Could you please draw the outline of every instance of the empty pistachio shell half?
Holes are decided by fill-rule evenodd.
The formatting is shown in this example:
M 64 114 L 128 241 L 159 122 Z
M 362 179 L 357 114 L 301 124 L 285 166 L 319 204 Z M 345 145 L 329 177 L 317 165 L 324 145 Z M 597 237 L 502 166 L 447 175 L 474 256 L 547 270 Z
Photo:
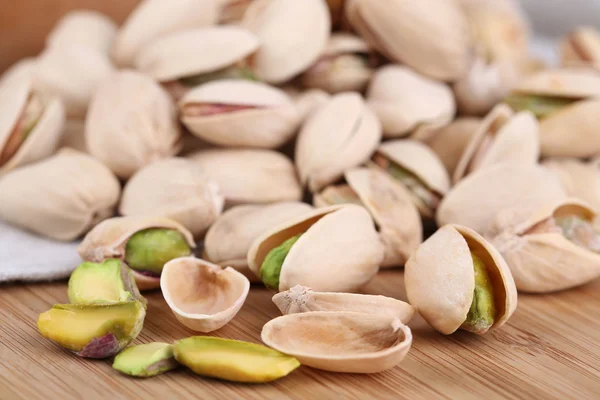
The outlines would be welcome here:
M 142 216 L 113 217 L 95 226 L 86 236 L 78 248 L 78 252 L 84 261 L 101 262 L 106 259 L 114 258 L 124 260 L 132 270 L 138 286 L 142 291 L 159 287 L 160 283 L 159 277 L 165 263 L 174 258 L 189 255 L 195 246 L 191 233 L 178 223 L 168 218 Z
M 234 318 L 244 303 L 249 292 L 250 282 L 244 275 L 229 267 L 223 269 L 219 266 L 200 259 L 189 257 L 183 257 L 172 260 L 165 265 L 161 278 L 160 284 L 164 298 L 177 319 L 184 325 L 192 330 L 207 333 L 221 328 Z
M 167 343 L 153 342 L 129 347 L 115 357 L 112 367 L 116 370 L 124 374 L 137 377 L 148 377 L 157 375 L 177 368 L 179 365 L 174 358 L 172 345 Z
M 377 373 L 394 367 L 404 359 L 412 344 L 412 335 L 409 328 L 394 317 L 353 312 L 338 312 L 316 311 L 314 312 L 290 314 L 273 319 L 264 325 L 261 335 L 262 341 L 270 347 L 295 357 L 304 365 L 319 369 L 336 372 L 357 373 Z
M 180 101 L 181 119 L 185 126 L 195 135 L 211 143 L 224 146 L 238 147 L 276 148 L 287 142 L 296 132 L 300 123 L 300 115 L 291 99 L 282 90 L 262 83 L 240 80 L 225 79 L 204 84 L 188 92 Z
M 69 149 L 64 149 L 48 159 L 13 171 L 0 179 L 0 219 L 38 234 L 59 240 L 72 240 L 85 233 L 102 220 L 112 216 L 120 194 L 120 186 L 118 181 L 110 171 L 101 163 L 88 155 Z
M 117 31 L 117 26 L 111 18 L 99 12 L 91 10 L 75 10 L 67 13 L 58 21 L 46 39 L 46 46 L 66 47 L 75 45 L 88 47 L 104 54 L 108 55 L 111 46 Z
M 519 218 L 530 215 L 532 211 L 547 203 L 565 199 L 566 195 L 559 181 L 551 172 L 540 166 L 532 164 L 506 163 L 494 165 L 476 172 L 462 180 L 444 197 L 435 216 L 439 227 L 450 223 L 463 225 L 478 232 L 488 239 L 498 233 L 492 230 L 491 224 L 498 215 L 506 210 L 510 210 L 511 219 L 514 214 Z
M 179 158 L 170 158 L 150 164 L 138 171 L 125 185 L 119 209 L 120 213 L 125 216 L 134 215 L 152 215 L 168 217 L 178 222 L 184 226 L 196 237 L 203 235 L 209 227 L 222 212 L 225 200 L 216 182 L 210 179 L 203 168 L 190 160 Z
M 557 176 L 568 196 L 580 199 L 591 206 L 596 210 L 600 210 L 600 170 L 596 162 L 586 163 L 577 159 L 571 158 L 555 159 L 547 159 L 541 163 Z
M 179 0 L 176 7 L 159 0 L 143 0 L 128 17 L 119 31 L 112 46 L 111 53 L 113 61 L 120 67 L 128 67 L 132 66 L 137 53 L 153 40 L 172 32 L 193 28 L 198 28 L 216 23 L 219 12 L 220 2 L 216 0 L 199 1 L 195 0 Z
M 214 337 L 196 336 L 176 341 L 173 346 L 174 356 L 179 363 L 186 366 L 197 374 L 235 382 L 258 383 L 269 382 L 284 377 L 301 365 L 296 358 L 287 355 L 258 344 Z
M 317 109 L 304 124 L 299 134 L 295 151 L 295 161 L 302 184 L 308 186 L 310 191 L 316 192 L 341 178 L 346 169 L 357 166 L 367 161 L 377 146 L 381 138 L 381 126 L 375 115 L 366 105 L 358 93 L 343 93 L 331 97 L 329 101 Z
M 284 315 L 298 313 L 320 311 L 342 311 L 359 312 L 372 315 L 379 315 L 398 318 L 403 324 L 407 324 L 411 319 L 415 312 L 415 308 L 405 302 L 387 296 L 346 293 L 316 292 L 307 287 L 297 285 L 284 292 L 278 293 L 271 299 Z
M 55 97 L 45 98 L 37 91 L 33 89 L 33 84 L 29 68 L 22 63 L 21 67 L 16 67 L 3 76 L 0 85 L 0 108 L 2 112 L 0 116 L 0 176 L 16 168 L 49 157 L 55 150 L 59 141 L 64 122 L 64 108 L 59 99 Z
M 274 0 L 265 3 L 255 2 L 248 10 L 241 24 L 255 33 L 261 43 L 260 48 L 253 59 L 254 70 L 260 79 L 275 84 L 281 83 L 289 80 L 303 71 L 314 63 L 325 47 L 329 37 L 331 25 L 327 6 L 323 0 Z M 294 46 L 289 45 L 296 42 Z
M 405 268 L 405 282 L 408 299 L 430 325 L 441 333 L 450 334 L 460 328 L 483 335 L 487 330 L 500 327 L 510 318 L 517 305 L 517 293 L 514 281 L 508 266 L 496 248 L 473 230 L 457 225 L 445 225 L 424 242 L 408 261 Z
M 380 145 L 373 157 L 373 162 L 387 172 L 393 178 L 404 185 L 410 193 L 413 200 L 423 217 L 432 218 L 442 198 L 448 191 L 450 187 L 450 180 L 446 170 L 436 154 L 421 142 L 407 139 L 399 139 L 386 142 Z
M 546 293 L 567 289 L 588 283 L 600 276 L 600 232 L 597 213 L 588 206 L 574 199 L 569 199 L 540 207 L 527 218 L 512 218 L 499 222 L 502 226 L 501 233 L 493 239 L 493 243 L 503 255 L 511 269 L 518 289 L 525 292 Z
M 455 115 L 456 107 L 452 91 L 447 85 L 420 75 L 409 68 L 397 65 L 389 65 L 379 69 L 374 75 L 366 94 L 367 103 L 380 120 L 383 128 L 384 138 L 407 136 L 411 133 L 418 136 L 425 136 L 430 131 L 450 123 Z
M 433 0 L 420 1 L 416 4 L 403 0 L 352 0 L 345 6 L 346 16 L 352 27 L 356 29 L 367 42 L 394 62 L 406 64 L 420 73 L 435 79 L 446 81 L 456 80 L 466 72 L 470 57 L 469 28 L 466 19 L 457 3 Z
M 563 65 L 582 64 L 589 64 L 600 63 L 600 32 L 592 27 L 587 26 L 576 29 L 564 37 L 561 43 L 561 60 Z
M 181 147 L 180 131 L 176 116 L 176 110 L 168 94 L 149 77 L 133 71 L 122 71 L 112 75 L 93 96 L 86 119 L 86 140 L 90 154 L 102 161 L 120 178 L 129 178 L 138 170 L 144 166 L 159 159 L 171 156 L 178 152 Z
M 370 212 L 377 226 L 381 240 L 385 247 L 385 256 L 381 267 L 402 266 L 422 241 L 422 226 L 419 212 L 408 189 L 397 183 L 388 175 L 378 168 L 354 168 L 346 171 L 344 175 L 347 185 L 328 186 L 320 194 L 316 194 L 313 199 L 315 206 L 326 206 L 351 203 L 362 205 Z
M 203 258 L 224 267 L 230 266 L 247 276 L 250 281 L 260 281 L 256 275 L 248 269 L 247 254 L 254 240 L 269 229 L 279 225 L 287 220 L 297 217 L 312 210 L 308 204 L 297 202 L 282 202 L 269 205 L 242 205 L 231 208 L 218 217 L 206 234 L 204 241 L 204 249 Z
M 267 277 L 269 286 L 276 290 L 284 291 L 296 285 L 303 285 L 318 291 L 330 291 L 353 292 L 371 280 L 377 272 L 384 255 L 384 249 L 375 229 L 369 213 L 362 207 L 354 205 L 345 205 L 322 208 L 285 222 L 256 239 L 248 252 L 248 265 L 256 275 Z M 293 238 L 298 239 L 293 243 L 288 241 Z
M 362 92 L 366 87 L 374 72 L 377 62 L 377 58 L 370 47 L 360 38 L 346 33 L 335 33 L 331 37 L 326 48 L 313 65 L 302 74 L 302 82 L 305 87 L 322 89 L 330 93 L 337 93 L 347 91 L 355 91 Z
M 453 174 L 453 180 L 455 184 L 469 174 L 473 172 L 496 164 L 509 162 L 514 163 L 533 164 L 537 163 L 540 151 L 538 133 L 538 123 L 532 113 L 526 111 L 515 113 L 505 104 L 499 104 L 486 116 L 466 147 Z
M 225 198 L 227 206 L 252 203 L 269 203 L 283 201 L 299 201 L 302 196 L 302 189 L 298 181 L 293 164 L 287 157 L 277 152 L 268 150 L 216 149 L 200 151 L 191 154 L 187 157 L 208 173 L 209 177 L 216 182 Z

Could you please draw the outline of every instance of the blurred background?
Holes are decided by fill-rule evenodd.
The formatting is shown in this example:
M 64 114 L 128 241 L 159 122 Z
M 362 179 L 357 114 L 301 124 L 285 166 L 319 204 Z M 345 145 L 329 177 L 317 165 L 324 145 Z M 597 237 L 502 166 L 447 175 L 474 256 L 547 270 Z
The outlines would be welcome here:
M 20 58 L 35 55 L 42 49 L 44 38 L 58 20 L 68 11 L 74 9 L 93 9 L 101 11 L 114 19 L 117 23 L 121 23 L 139 1 L 135 0 L 4 0 L 0 2 L 0 13 L 2 20 L 0 27 L 0 72 Z M 590 25 L 600 28 L 600 0 L 520 0 L 536 32 L 536 38 L 532 44 L 532 53 L 550 63 L 555 62 L 556 56 L 553 45 L 556 38 L 579 25 Z

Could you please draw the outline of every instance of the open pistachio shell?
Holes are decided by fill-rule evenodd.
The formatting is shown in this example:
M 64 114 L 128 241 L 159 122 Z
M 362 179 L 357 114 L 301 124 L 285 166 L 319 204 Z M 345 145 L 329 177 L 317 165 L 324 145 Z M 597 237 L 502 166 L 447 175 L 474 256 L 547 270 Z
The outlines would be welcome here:
M 321 311 L 340 311 L 359 312 L 372 315 L 379 315 L 397 318 L 404 324 L 408 323 L 416 312 L 415 308 L 406 302 L 380 295 L 356 294 L 348 293 L 316 292 L 307 287 L 296 285 L 288 290 L 277 294 L 273 296 L 272 300 L 279 309 L 285 315 L 299 313 Z
M 160 82 L 169 81 L 216 71 L 232 65 L 242 60 L 255 51 L 259 45 L 258 39 L 249 31 L 240 27 L 228 26 L 218 26 L 177 31 L 158 38 L 150 43 L 138 52 L 135 61 L 136 69 L 147 74 Z
M 330 186 L 313 198 L 314 206 L 327 206 L 339 204 L 356 203 L 365 207 L 371 214 L 378 228 L 380 238 L 385 247 L 385 256 L 380 267 L 402 266 L 422 241 L 422 226 L 419 212 L 413 201 L 410 193 L 404 186 L 397 183 L 385 173 L 378 168 L 350 168 L 344 175 L 348 185 Z
M 248 268 L 247 254 L 254 240 L 269 229 L 291 219 L 311 211 L 312 207 L 307 204 L 298 202 L 282 202 L 268 205 L 242 205 L 231 208 L 218 217 L 206 234 L 204 241 L 204 249 L 203 258 L 224 267 L 229 266 L 244 274 L 253 282 L 260 282 L 260 279 Z
M 219 0 L 179 0 L 176 7 L 161 0 L 143 0 L 131 13 L 119 31 L 112 46 L 111 53 L 114 62 L 120 67 L 128 67 L 132 66 L 137 53 L 152 40 L 172 32 L 211 25 L 217 22 L 220 5 Z
M 268 253 L 292 237 L 301 234 L 287 255 L 281 267 L 279 278 L 279 291 L 284 291 L 296 285 L 303 285 L 318 291 L 354 292 L 373 278 L 377 272 L 384 255 L 384 249 L 375 229 L 371 217 L 364 208 L 354 205 L 345 205 L 322 208 L 285 222 L 256 239 L 248 252 L 248 266 L 258 276 Z
M 488 328 L 495 329 L 503 325 L 510 317 L 517 307 L 517 291 L 510 269 L 496 248 L 473 230 L 457 225 L 445 225 L 424 242 L 408 261 L 405 268 L 405 282 L 408 299 L 430 325 L 441 333 L 451 334 L 461 327 L 466 320 L 474 299 L 474 293 L 476 289 L 473 253 L 483 262 L 491 283 L 495 313 L 492 326 L 474 333 L 484 333 Z
M 238 312 L 244 303 L 250 289 L 250 282 L 244 275 L 229 267 L 223 269 L 219 266 L 200 259 L 189 257 L 183 257 L 172 260 L 165 265 L 160 281 L 160 286 L 165 300 L 178 320 L 184 325 L 192 330 L 207 333 L 219 329 L 228 323 Z
M 125 216 L 134 215 L 151 215 L 168 217 L 178 222 L 184 226 L 196 237 L 203 235 L 209 227 L 222 212 L 225 200 L 216 182 L 212 181 L 202 167 L 190 160 L 179 158 L 170 158 L 150 164 L 138 171 L 125 185 L 118 212 Z
M 540 151 L 539 147 L 538 124 L 532 113 L 526 111 L 515 113 L 505 104 L 499 104 L 486 116 L 466 147 L 453 174 L 453 183 L 455 184 L 469 174 L 478 170 L 500 163 L 514 163 L 533 164 L 537 163 Z
M 101 163 L 88 155 L 69 149 L 63 149 L 53 156 L 43 161 L 17 169 L 0 179 L 0 218 L 7 222 L 42 235 L 59 240 L 73 240 L 90 229 L 104 219 L 112 216 L 120 193 L 120 185 L 114 175 Z
M 600 276 L 600 235 L 597 229 L 597 213 L 584 203 L 574 199 L 568 199 L 563 201 L 548 203 L 540 207 L 527 218 L 512 218 L 499 221 L 501 233 L 493 239 L 493 243 L 504 256 L 512 272 L 519 291 L 539 293 L 547 293 L 567 289 L 588 283 Z M 573 216 L 579 220 L 569 221 Z
M 493 237 L 494 233 L 490 231 L 492 222 L 501 211 L 508 209 L 519 218 L 528 215 L 534 210 L 546 203 L 565 199 L 566 195 L 558 179 L 549 171 L 537 165 L 531 164 L 508 163 L 494 165 L 476 172 L 461 180 L 444 198 L 439 206 L 436 216 L 436 220 L 439 226 L 453 223 L 462 225 L 472 229 L 486 237 Z
M 558 178 L 568 196 L 580 199 L 590 205 L 596 210 L 600 210 L 600 170 L 594 162 L 588 163 L 572 158 L 566 158 L 562 159 L 547 159 L 541 164 L 554 173 Z
M 69 12 L 62 17 L 48 35 L 45 42 L 49 46 L 66 47 L 74 45 L 84 46 L 102 53 L 108 55 L 111 46 L 117 31 L 117 26 L 113 20 L 107 16 L 99 12 L 91 10 L 75 10 Z
M 90 104 L 86 122 L 86 138 L 89 152 L 104 163 L 120 178 L 128 178 L 145 165 L 160 159 L 170 157 L 179 151 L 181 146 L 180 131 L 176 116 L 176 111 L 168 94 L 150 78 L 135 71 L 122 71 L 112 75 L 95 93 Z
M 459 161 L 472 136 L 477 132 L 482 120 L 478 118 L 470 117 L 459 117 L 448 125 L 439 129 L 424 141 L 438 156 L 446 168 L 449 176 L 452 176 Z
M 266 3 L 255 2 L 248 10 L 241 24 L 255 33 L 259 39 L 261 45 L 253 60 L 254 70 L 261 79 L 270 83 L 279 84 L 289 80 L 309 67 L 318 57 L 325 47 L 330 33 L 331 24 L 327 6 L 323 0 L 273 0 Z M 297 44 L 290 47 L 290 43 Z
M 202 85 L 188 92 L 180 101 L 181 119 L 184 125 L 195 135 L 209 142 L 219 145 L 233 147 L 275 148 L 281 146 L 293 137 L 301 121 L 299 113 L 291 99 L 281 90 L 263 83 L 239 80 L 220 80 Z
M 411 186 L 405 185 L 412 195 L 414 201 L 422 216 L 429 218 L 433 217 L 438 203 L 450 188 L 450 179 L 442 163 L 434 152 L 421 142 L 408 139 L 398 139 L 382 143 L 377 150 L 374 157 L 374 161 L 392 175 L 395 179 L 394 166 L 413 176 Z
M 561 60 L 563 65 L 578 64 L 587 64 L 600 63 L 600 32 L 592 27 L 584 26 L 576 29 L 564 37 L 561 43 Z
M 357 373 L 377 373 L 394 367 L 404 359 L 412 344 L 412 334 L 409 328 L 394 317 L 353 312 L 337 312 L 318 311 L 285 315 L 274 319 L 264 325 L 261 335 L 262 341 L 270 347 L 295 357 L 304 365 L 319 369 L 336 372 Z
M 381 121 L 385 138 L 408 136 L 410 133 L 423 134 L 417 131 L 426 131 L 438 128 L 452 122 L 456 109 L 455 101 L 451 90 L 447 85 L 420 75 L 409 68 L 397 65 L 389 65 L 379 69 L 374 75 L 366 94 L 367 103 Z
M 126 217 L 116 217 L 105 220 L 94 227 L 85 237 L 78 248 L 79 254 L 84 261 L 89 261 L 99 263 L 106 259 L 113 258 L 125 260 L 126 254 L 127 243 L 132 236 L 141 231 L 153 228 L 159 228 L 173 230 L 182 235 L 190 249 L 196 248 L 196 246 L 191 233 L 180 224 L 168 218 L 144 216 L 130 216 Z M 140 290 L 146 290 L 159 287 L 160 283 L 158 276 L 143 274 L 137 271 L 132 270 L 137 285 Z
M 7 76 L 3 77 L 0 86 L 0 108 L 2 112 L 0 116 L 0 176 L 16 168 L 44 159 L 54 153 L 60 139 L 64 122 L 64 108 L 59 99 L 55 97 L 45 98 L 32 88 L 32 79 L 28 72 L 20 68 L 20 70 L 14 70 Z
M 406 64 L 422 74 L 438 80 L 452 81 L 462 76 L 467 70 L 470 57 L 469 28 L 466 19 L 457 3 L 453 1 L 424 0 L 417 3 L 401 0 L 352 0 L 345 6 L 346 16 L 352 27 L 356 29 L 367 42 L 394 62 Z
M 343 93 L 334 96 L 326 103 L 313 113 L 303 126 L 299 134 L 295 151 L 295 161 L 302 184 L 308 186 L 310 191 L 317 192 L 327 185 L 341 178 L 346 169 L 357 166 L 367 161 L 379 143 L 381 136 L 381 126 L 375 115 L 366 105 L 358 93 Z
M 188 155 L 188 158 L 205 171 L 212 180 L 216 182 L 226 200 L 226 206 L 253 203 L 270 203 L 282 201 L 301 201 L 302 191 L 293 164 L 285 155 L 269 150 L 231 149 L 213 149 L 211 150 L 204 150 Z

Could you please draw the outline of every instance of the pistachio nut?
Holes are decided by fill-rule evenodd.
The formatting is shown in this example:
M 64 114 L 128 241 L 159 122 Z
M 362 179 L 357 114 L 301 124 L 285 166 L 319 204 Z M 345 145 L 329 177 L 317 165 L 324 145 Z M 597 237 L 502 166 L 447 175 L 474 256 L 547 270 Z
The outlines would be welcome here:
M 380 238 L 385 248 L 385 256 L 380 267 L 402 266 L 423 240 L 421 219 L 417 208 L 412 199 L 411 193 L 402 185 L 397 184 L 389 175 L 377 168 L 362 168 L 347 169 L 344 174 L 347 185 L 328 186 L 320 194 L 316 194 L 313 199 L 315 206 L 324 206 L 353 203 L 364 206 L 371 214 L 377 226 Z
M 138 52 L 144 48 L 151 41 L 172 32 L 193 28 L 199 28 L 215 24 L 218 18 L 220 6 L 220 0 L 178 0 L 176 7 L 161 0 L 143 0 L 128 17 L 120 29 L 112 45 L 111 54 L 114 63 L 120 67 L 132 67 Z
M 46 39 L 46 45 L 59 47 L 82 46 L 95 50 L 103 54 L 108 55 L 113 41 L 117 32 L 117 25 L 111 18 L 99 12 L 92 10 L 73 10 L 65 14 L 56 24 Z
M 395 180 L 401 183 L 410 193 L 412 199 L 422 216 L 426 218 L 432 218 L 442 198 L 450 190 L 450 179 L 446 170 L 436 154 L 423 143 L 408 139 L 398 139 L 382 143 L 374 154 L 372 159 L 374 163 L 385 171 Z
M 263 83 L 240 80 L 225 79 L 204 84 L 191 90 L 180 100 L 181 120 L 186 127 L 195 135 L 213 144 L 232 147 L 276 148 L 290 140 L 296 132 L 301 122 L 299 113 L 291 99 L 281 90 Z
M 124 71 L 113 74 L 95 93 L 90 104 L 86 122 L 85 134 L 89 152 L 106 165 L 120 178 L 129 178 L 138 170 L 144 166 L 159 159 L 170 157 L 179 151 L 181 146 L 180 131 L 175 108 L 168 94 L 149 77 L 133 71 Z
M 211 180 L 203 168 L 193 161 L 182 158 L 170 158 L 155 162 L 139 170 L 125 185 L 119 208 L 120 214 L 125 216 L 134 215 L 151 215 L 167 217 L 176 221 L 184 226 L 196 237 L 202 236 L 223 210 L 225 200 L 216 182 Z
M 346 205 L 322 208 L 287 221 L 265 233 L 254 241 L 248 253 L 248 263 L 250 270 L 258 276 L 268 277 L 269 286 L 275 290 L 284 291 L 296 285 L 303 285 L 318 291 L 328 291 L 351 292 L 355 291 L 372 279 L 377 272 L 384 255 L 384 249 L 375 229 L 371 218 L 365 208 L 354 205 Z M 295 243 L 288 241 L 296 237 Z
M 203 258 L 224 267 L 230 266 L 242 273 L 252 282 L 260 282 L 259 278 L 249 270 L 247 258 L 247 254 L 253 241 L 268 230 L 288 220 L 310 212 L 312 208 L 308 204 L 297 202 L 282 202 L 268 205 L 242 205 L 231 208 L 218 217 L 209 229 L 205 236 Z
M 45 95 L 59 97 L 63 102 L 67 116 L 74 118 L 84 118 L 89 104 L 93 95 L 113 73 L 114 69 L 107 55 L 96 49 L 77 45 L 69 46 L 49 46 L 38 57 L 33 73 L 34 87 Z
M 586 26 L 577 28 L 564 37 L 561 43 L 561 60 L 563 65 L 569 65 L 573 64 L 577 65 L 586 64 L 600 64 L 600 31 L 590 26 Z
M 374 75 L 366 93 L 367 103 L 381 121 L 385 138 L 389 138 L 406 136 L 412 133 L 418 136 L 426 135 L 430 131 L 441 127 L 451 122 L 456 110 L 455 100 L 451 89 L 443 83 L 422 76 L 406 67 L 395 65 L 389 65 L 379 69 Z
M 573 158 L 565 158 L 563 159 L 547 159 L 542 162 L 542 165 L 547 168 L 557 176 L 568 196 L 580 199 L 591 206 L 594 210 L 600 210 L 600 170 L 596 162 L 587 163 Z
M 588 283 L 600 276 L 600 234 L 598 214 L 585 204 L 572 198 L 539 207 L 526 218 L 512 218 L 501 221 L 498 229 L 501 233 L 493 239 L 493 243 L 503 255 L 510 267 L 519 291 L 539 293 L 547 293 L 567 289 Z
M 173 353 L 173 345 L 166 343 L 154 342 L 129 347 L 115 357 L 112 368 L 124 374 L 137 377 L 148 377 L 157 375 L 176 368 L 180 365 L 175 361 Z
M 63 149 L 53 156 L 43 161 L 20 168 L 0 178 L 0 218 L 7 222 L 41 235 L 58 240 L 70 241 L 85 233 L 100 221 L 113 215 L 114 210 L 120 194 L 120 186 L 118 181 L 108 168 L 94 158 L 71 149 Z
M 85 137 L 85 121 L 78 119 L 67 119 L 64 124 L 62 136 L 59 143 L 58 147 L 62 149 L 64 147 L 69 148 L 85 153 L 89 153 L 87 149 L 87 145 Z
M 285 155 L 271 150 L 231 149 L 214 149 L 205 150 L 190 154 L 188 158 L 205 171 L 212 180 L 216 182 L 226 200 L 226 207 L 235 205 L 253 203 L 272 203 L 282 201 L 300 201 L 302 196 L 302 189 L 298 181 L 293 164 Z
M 295 151 L 295 161 L 302 184 L 308 187 L 310 191 L 317 192 L 326 186 L 338 180 L 346 169 L 357 166 L 367 161 L 377 146 L 381 138 L 381 126 L 373 112 L 368 108 L 359 94 L 350 92 L 332 96 L 330 100 L 313 112 L 303 126 L 299 134 Z
M 444 81 L 454 81 L 466 73 L 470 59 L 470 46 L 469 27 L 466 19 L 458 4 L 453 1 L 423 0 L 416 3 L 405 0 L 354 0 L 348 2 L 345 8 L 346 16 L 350 24 L 368 43 L 394 62 L 405 64 L 422 74 L 431 78 Z
M 207 333 L 219 329 L 228 323 L 238 313 L 245 301 L 250 287 L 250 282 L 243 274 L 230 267 L 224 268 L 200 259 L 189 257 L 183 257 L 174 259 L 165 264 L 160 280 L 160 286 L 165 299 L 178 321 L 192 330 Z
M 499 213 L 510 209 L 517 219 L 526 217 L 534 210 L 547 203 L 565 199 L 566 195 L 558 179 L 548 170 L 538 165 L 517 163 L 501 163 L 477 171 L 463 179 L 448 192 L 440 204 L 435 218 L 439 227 L 448 224 L 459 224 L 474 230 L 487 238 L 495 236 L 496 232 L 492 232 L 492 223 Z
M 253 58 L 253 68 L 260 79 L 273 84 L 279 84 L 289 80 L 303 71 L 315 62 L 325 47 L 330 33 L 331 24 L 327 6 L 324 0 L 272 0 L 268 2 L 254 2 L 249 8 L 241 24 L 256 34 L 261 44 L 259 49 Z
M 277 293 L 273 296 L 272 300 L 279 309 L 285 315 L 299 313 L 321 311 L 347 311 L 398 318 L 403 324 L 407 324 L 412 318 L 415 313 L 415 308 L 406 302 L 385 296 L 377 295 L 346 293 L 316 292 L 307 287 L 297 285 L 284 292 Z
M 157 288 L 160 284 L 160 276 L 164 266 L 171 259 L 190 255 L 192 251 L 196 246 L 191 233 L 180 224 L 168 218 L 143 216 L 130 216 L 126 217 L 116 217 L 108 219 L 95 226 L 86 236 L 78 248 L 78 252 L 83 260 L 98 263 L 108 259 L 121 259 L 131 268 L 138 287 L 142 290 Z
M 482 120 L 474 117 L 459 117 L 449 124 L 435 131 L 431 136 L 424 141 L 438 156 L 440 160 L 444 165 L 449 175 L 452 176 L 457 165 L 462 155 L 472 136 L 477 132 Z
M 479 334 L 501 327 L 510 317 L 517 307 L 517 292 L 511 272 L 502 256 L 494 246 L 473 230 L 459 225 L 445 225 L 425 241 L 408 261 L 405 268 L 405 285 L 409 301 L 432 327 L 443 334 L 451 334 L 460 328 Z
M 582 69 L 558 69 L 541 71 L 523 80 L 504 101 L 517 111 L 526 110 L 533 112 L 539 120 L 541 154 L 547 157 L 588 157 L 600 152 L 600 137 L 596 133 L 596 127 L 600 122 L 600 73 Z
M 351 373 L 377 373 L 394 367 L 404 359 L 412 344 L 412 334 L 410 329 L 394 317 L 353 312 L 314 311 L 314 312 L 290 314 L 273 319 L 263 326 L 261 337 L 266 345 L 284 353 L 295 357 L 304 365 L 327 371 Z
M 476 171 L 496 164 L 509 162 L 513 163 L 536 164 L 539 157 L 538 123 L 532 113 L 526 111 L 515 113 L 506 104 L 499 104 L 484 118 L 476 133 L 472 136 L 463 153 L 453 174 L 453 183 L 455 184 L 468 175 Z
M 378 61 L 374 51 L 359 37 L 346 33 L 334 33 L 329 40 L 327 46 L 315 63 L 302 74 L 302 83 L 305 87 L 322 89 L 330 93 L 337 93 L 347 91 L 355 91 L 362 92 L 366 87 L 373 74 Z
M 309 89 L 294 95 L 293 100 L 301 117 L 301 120 L 304 121 L 308 119 L 312 114 L 329 100 L 331 96 L 323 90 L 319 89 Z
M 9 75 L 3 77 L 0 83 L 0 142 L 0 176 L 18 167 L 38 161 L 50 156 L 56 149 L 62 132 L 64 121 L 64 107 L 57 97 L 45 98 L 37 91 L 33 89 L 31 75 L 26 71 L 20 68 L 9 71 Z

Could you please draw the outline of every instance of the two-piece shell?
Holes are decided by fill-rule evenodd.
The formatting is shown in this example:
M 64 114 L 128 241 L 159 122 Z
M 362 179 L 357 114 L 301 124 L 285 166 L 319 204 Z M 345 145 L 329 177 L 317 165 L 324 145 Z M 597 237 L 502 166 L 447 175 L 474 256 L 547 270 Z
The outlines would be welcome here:
M 248 252 L 248 263 L 250 270 L 258 276 L 265 257 L 273 249 L 291 237 L 302 234 L 288 253 L 282 265 L 279 280 L 279 291 L 284 291 L 296 285 L 303 285 L 318 291 L 354 292 L 374 277 L 384 256 L 384 249 L 375 229 L 372 218 L 364 208 L 356 205 L 344 205 L 319 209 L 288 221 L 272 229 L 255 240 Z
M 225 200 L 216 182 L 210 179 L 204 169 L 193 161 L 181 158 L 170 158 L 155 162 L 143 168 L 133 175 L 124 187 L 119 209 L 120 213 L 125 216 L 132 215 L 151 215 L 168 217 L 178 222 L 184 226 L 196 237 L 200 237 L 222 212 Z
M 448 125 L 439 129 L 430 137 L 424 141 L 438 156 L 447 170 L 449 175 L 452 176 L 457 165 L 465 149 L 470 141 L 472 136 L 477 132 L 482 120 L 474 117 L 459 117 Z
M 517 305 L 517 290 L 510 270 L 499 251 L 475 231 L 459 225 L 445 225 L 424 242 L 408 261 L 405 268 L 405 285 L 409 301 L 432 327 L 444 334 L 450 334 L 456 331 L 465 321 L 473 300 L 475 284 L 475 273 L 471 253 L 476 254 L 485 264 L 493 290 L 496 313 L 491 329 L 499 328 L 506 322 L 515 310 Z
M 250 282 L 245 276 L 232 268 L 222 268 L 204 260 L 192 257 L 175 258 L 164 265 L 160 280 L 160 285 L 164 298 L 178 321 L 192 330 L 207 333 L 221 328 L 234 318 L 244 304 L 250 288 Z
M 587 162 L 572 158 L 556 159 L 550 159 L 543 160 L 542 165 L 547 168 L 557 176 L 568 196 L 580 199 L 588 204 L 593 208 L 600 211 L 600 171 L 597 161 Z
M 90 229 L 104 219 L 112 216 L 120 194 L 120 184 L 114 175 L 102 163 L 87 155 L 70 149 L 64 149 L 46 160 L 17 169 L 0 179 L 0 219 L 42 235 L 59 240 L 73 240 Z

